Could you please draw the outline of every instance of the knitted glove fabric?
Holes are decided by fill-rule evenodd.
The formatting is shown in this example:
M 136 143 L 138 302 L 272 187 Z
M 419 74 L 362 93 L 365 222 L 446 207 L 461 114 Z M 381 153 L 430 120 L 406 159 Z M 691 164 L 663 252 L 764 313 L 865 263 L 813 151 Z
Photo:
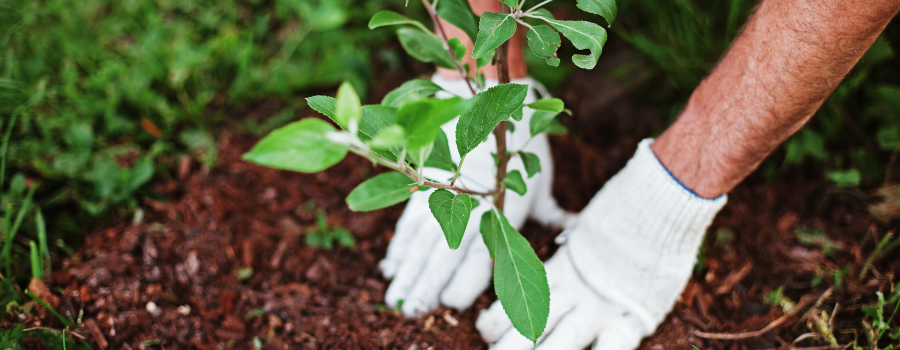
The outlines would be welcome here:
M 458 249 L 450 250 L 438 223 L 429 209 L 428 200 L 431 191 L 414 193 L 399 220 L 385 258 L 378 264 L 385 277 L 393 279 L 386 293 L 385 302 L 393 307 L 403 300 L 401 311 L 408 316 L 416 316 L 434 309 L 441 304 L 459 309 L 469 307 L 489 284 L 492 271 L 492 261 L 479 232 L 479 220 L 482 213 L 490 208 L 489 203 L 482 203 L 472 213 L 462 241 Z M 523 197 L 511 191 L 506 192 L 506 215 L 512 225 L 519 228 L 529 216 L 543 223 L 558 227 L 574 219 L 574 215 L 560 209 L 551 195 L 552 173 L 553 168 L 547 137 L 541 134 L 530 141 L 529 121 L 533 112 L 526 107 L 522 121 L 514 122 L 517 127 L 507 137 L 507 149 L 518 150 L 527 143 L 525 151 L 534 153 L 540 157 L 542 171 L 526 181 L 528 190 Z M 472 190 L 489 191 L 494 188 L 496 167 L 491 153 L 496 153 L 496 142 L 492 134 L 487 141 L 467 155 L 457 184 Z M 467 98 L 472 96 L 463 80 L 450 81 L 435 75 L 431 80 L 450 93 Z M 453 160 L 458 163 L 459 157 L 455 144 L 457 119 L 441 127 L 448 137 Z M 530 85 L 525 104 L 537 99 L 534 88 L 542 88 L 530 78 L 513 80 L 513 83 Z M 450 179 L 453 175 L 446 171 L 428 168 L 425 175 L 437 179 Z M 517 170 L 526 175 L 521 159 L 515 157 L 509 163 L 509 171 Z M 452 95 L 443 92 L 438 94 L 438 98 L 446 98 Z M 487 87 L 496 85 L 497 81 L 488 80 Z
M 650 149 L 653 140 L 648 139 L 641 142 L 636 153 L 623 170 L 607 182 L 577 218 L 577 222 L 559 237 L 564 244 L 545 265 L 551 290 L 550 316 L 543 338 L 539 339 L 536 349 L 547 350 L 581 349 L 594 342 L 594 349 L 611 350 L 628 350 L 636 348 L 642 338 L 652 333 L 670 310 L 689 279 L 703 235 L 717 213 L 727 201 L 726 195 L 713 199 L 701 198 L 680 184 L 661 164 Z M 536 346 L 512 328 L 501 304 L 497 302 L 481 314 L 476 325 L 487 342 L 494 343 L 491 349 L 531 349 Z

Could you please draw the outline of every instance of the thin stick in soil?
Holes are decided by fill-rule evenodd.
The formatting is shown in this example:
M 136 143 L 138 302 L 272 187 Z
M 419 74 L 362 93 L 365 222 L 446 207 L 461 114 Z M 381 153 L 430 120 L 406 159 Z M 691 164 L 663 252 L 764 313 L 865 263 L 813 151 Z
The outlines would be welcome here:
M 724 340 L 737 340 L 757 337 L 763 335 L 776 328 L 785 322 L 790 318 L 795 316 L 805 309 L 816 300 L 822 300 L 832 293 L 832 289 L 830 288 L 817 298 L 812 298 L 808 296 L 801 299 L 800 303 L 792 310 L 768 324 L 766 327 L 757 331 L 738 333 L 706 333 L 708 332 L 695 331 L 694 335 L 701 338 Z

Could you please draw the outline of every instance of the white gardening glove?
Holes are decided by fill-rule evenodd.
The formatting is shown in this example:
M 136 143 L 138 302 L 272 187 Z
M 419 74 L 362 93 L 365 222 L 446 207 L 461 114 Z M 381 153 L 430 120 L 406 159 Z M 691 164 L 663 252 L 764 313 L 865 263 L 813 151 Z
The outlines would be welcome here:
M 727 201 L 726 195 L 711 200 L 698 197 L 678 182 L 661 164 L 649 148 L 653 141 L 649 139 L 641 142 L 636 153 L 623 170 L 607 182 L 578 217 L 575 224 L 557 238 L 563 245 L 545 265 L 551 290 L 549 319 L 543 338 L 539 339 L 536 350 L 579 350 L 592 343 L 595 350 L 631 350 L 638 346 L 642 338 L 652 333 L 670 310 L 688 281 L 704 234 L 715 215 Z M 496 302 L 479 316 L 476 325 L 493 350 L 531 349 L 536 347 L 512 327 L 500 303 Z
M 451 251 L 438 223 L 429 209 L 428 200 L 431 191 L 414 193 L 400 218 L 384 259 L 378 264 L 385 277 L 393 279 L 386 293 L 385 300 L 387 305 L 394 306 L 403 301 L 401 311 L 408 316 L 417 316 L 437 308 L 440 304 L 459 309 L 466 309 L 489 286 L 492 270 L 492 260 L 479 232 L 480 215 L 491 207 L 489 203 L 482 203 L 471 213 L 466 232 L 458 249 Z M 520 228 L 528 216 L 551 226 L 562 227 L 567 220 L 572 221 L 575 216 L 559 208 L 551 195 L 552 173 L 553 169 L 547 136 L 542 134 L 530 141 L 529 120 L 533 112 L 526 107 L 522 121 L 514 122 L 516 129 L 507 136 L 508 150 L 517 151 L 528 142 L 525 151 L 534 153 L 540 157 L 542 171 L 526 181 L 528 191 L 523 197 L 511 191 L 506 192 L 505 214 L 513 226 Z M 467 155 L 457 184 L 472 190 L 489 191 L 494 188 L 496 167 L 491 153 L 496 151 L 495 138 L 490 134 L 488 141 L 480 145 Z M 453 94 L 466 98 L 472 97 L 463 80 L 448 81 L 436 75 L 431 80 Z M 459 157 L 455 143 L 457 119 L 441 127 L 448 137 L 453 160 L 458 163 Z M 515 83 L 531 85 L 525 103 L 536 101 L 535 87 L 539 87 L 531 78 L 511 81 Z M 448 180 L 453 176 L 449 172 L 428 168 L 425 173 L 430 178 Z M 516 157 L 509 161 L 509 171 L 518 170 L 526 177 L 522 160 Z M 496 81 L 487 80 L 487 87 L 497 85 Z M 436 97 L 445 98 L 452 95 L 441 92 Z

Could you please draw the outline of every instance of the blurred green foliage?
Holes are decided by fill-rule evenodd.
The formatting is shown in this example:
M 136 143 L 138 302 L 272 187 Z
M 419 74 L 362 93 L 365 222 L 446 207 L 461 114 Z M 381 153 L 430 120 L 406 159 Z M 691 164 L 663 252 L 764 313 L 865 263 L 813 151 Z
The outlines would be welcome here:
M 0 318 L 10 311 L 25 316 L 34 304 L 20 290 L 31 277 L 41 277 L 51 270 L 48 250 L 71 253 L 93 221 L 111 215 L 128 216 L 143 196 L 154 195 L 147 185 L 153 178 L 168 179 L 176 158 L 187 155 L 209 168 L 216 160 L 217 131 L 224 127 L 240 128 L 261 134 L 295 119 L 306 105 L 302 98 L 346 80 L 352 81 L 363 97 L 373 82 L 376 64 L 397 68 L 401 61 L 384 42 L 393 38 L 393 32 L 372 32 L 364 25 L 376 10 L 404 7 L 402 2 L 377 0 L 0 0 L 0 218 Z M 61 333 L 37 333 L 16 328 L 0 332 L 0 347 L 19 349 L 22 336 L 39 336 L 48 344 L 62 341 Z M 246 115 L 259 105 L 276 105 L 275 110 L 247 121 Z
M 786 169 L 806 163 L 819 167 L 836 186 L 877 185 L 884 183 L 887 169 L 893 164 L 894 154 L 900 150 L 900 66 L 896 52 L 900 47 L 900 26 L 892 24 L 825 103 L 808 125 L 786 142 L 780 151 L 762 166 L 763 174 L 771 178 Z M 745 0 L 716 1 L 682 0 L 669 1 L 649 0 L 621 0 L 619 6 L 620 18 L 611 30 L 648 58 L 653 77 L 645 85 L 647 99 L 673 120 L 685 105 L 690 94 L 726 50 L 752 12 L 755 1 Z
M 258 133 L 279 125 L 243 121 L 235 110 L 244 110 L 269 100 L 277 100 L 281 110 L 274 113 L 276 124 L 289 122 L 305 104 L 301 97 L 349 79 L 364 96 L 373 79 L 372 56 L 390 61 L 391 51 L 381 48 L 393 33 L 369 31 L 365 24 L 372 12 L 404 4 L 382 0 L 159 0 L 0 0 L 0 135 L 9 135 L 8 149 L 3 148 L 5 174 L 27 178 L 29 185 L 39 186 L 34 200 L 46 212 L 50 235 L 58 239 L 61 232 L 78 234 L 92 218 L 115 213 L 126 215 L 147 192 L 146 185 L 154 177 L 167 178 L 174 158 L 186 153 L 209 167 L 215 160 L 215 131 L 229 120 Z M 19 205 L 22 197 L 0 180 L 3 210 L 9 204 Z M 33 221 L 26 219 L 22 230 L 33 233 Z

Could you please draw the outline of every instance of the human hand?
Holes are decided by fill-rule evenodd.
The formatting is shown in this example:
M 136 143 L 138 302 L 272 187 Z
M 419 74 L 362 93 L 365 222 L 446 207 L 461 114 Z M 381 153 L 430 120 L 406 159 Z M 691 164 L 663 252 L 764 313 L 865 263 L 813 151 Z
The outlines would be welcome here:
M 458 309 L 468 308 L 490 283 L 492 271 L 492 261 L 479 231 L 479 220 L 482 213 L 490 208 L 489 203 L 481 203 L 470 215 L 470 220 L 460 246 L 455 250 L 450 249 L 444 238 L 443 231 L 429 209 L 428 200 L 431 191 L 414 193 L 399 221 L 385 258 L 378 264 L 385 277 L 393 279 L 384 298 L 387 305 L 395 306 L 402 300 L 401 311 L 408 316 L 415 316 L 432 310 L 441 304 Z M 560 209 L 551 195 L 552 163 L 547 136 L 542 134 L 530 140 L 528 125 L 532 112 L 526 108 L 523 118 L 507 137 L 508 149 L 535 153 L 540 158 L 542 171 L 525 180 L 528 190 L 523 196 L 507 190 L 505 213 L 511 225 L 519 229 L 528 216 L 541 222 L 553 226 L 562 226 L 575 216 Z M 491 154 L 496 151 L 495 141 L 489 139 L 467 155 L 457 184 L 469 189 L 483 191 L 492 191 L 495 181 L 495 163 Z M 451 93 L 465 97 L 471 96 L 462 80 L 446 80 L 436 75 L 432 80 Z M 535 82 L 527 78 L 512 81 L 516 83 L 532 85 L 524 103 L 536 101 Z M 456 119 L 442 127 L 451 144 L 455 144 Z M 515 157 L 508 163 L 508 169 L 526 174 L 521 158 Z M 430 178 L 452 178 L 449 172 L 428 168 L 426 173 Z M 459 157 L 455 148 L 451 147 L 452 159 L 458 163 Z M 496 85 L 496 81 L 488 82 L 488 86 Z
M 651 140 L 644 140 L 625 168 L 609 181 L 578 216 L 575 224 L 557 239 L 563 244 L 552 258 L 545 263 L 551 295 L 549 319 L 543 337 L 538 340 L 536 350 L 578 350 L 594 342 L 593 349 L 614 350 L 628 350 L 636 348 L 644 336 L 651 334 L 665 317 L 681 293 L 690 276 L 703 235 L 715 215 L 727 201 L 724 195 L 714 199 L 704 199 L 693 194 L 674 179 L 650 151 Z M 480 315 L 476 325 L 485 340 L 493 345 L 492 350 L 532 349 L 536 346 L 512 327 L 499 301 Z

